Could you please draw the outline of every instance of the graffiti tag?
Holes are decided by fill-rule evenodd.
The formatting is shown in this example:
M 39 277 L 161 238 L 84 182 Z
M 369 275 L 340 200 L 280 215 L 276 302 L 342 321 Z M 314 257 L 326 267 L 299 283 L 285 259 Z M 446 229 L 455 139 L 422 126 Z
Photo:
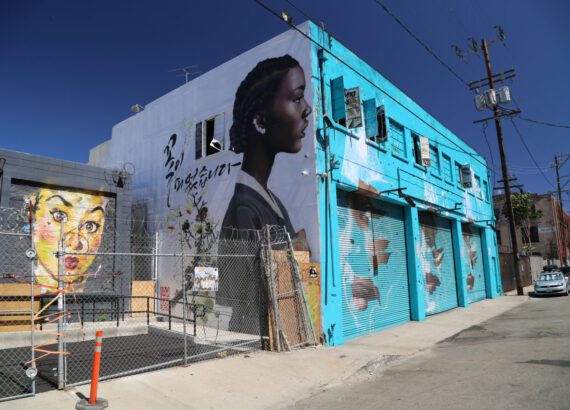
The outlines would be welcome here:
M 184 158 L 184 153 L 183 151 L 177 159 L 173 155 L 173 148 L 176 146 L 177 135 L 173 133 L 163 151 L 166 157 L 164 165 L 166 172 L 165 178 L 167 182 L 167 206 L 170 207 L 170 197 L 172 192 L 178 192 L 182 190 L 189 195 L 195 192 L 199 189 L 203 189 L 209 181 L 217 177 L 220 177 L 225 174 L 230 175 L 232 168 L 241 167 L 241 162 L 229 162 L 216 165 L 213 169 L 209 168 L 205 165 L 191 169 L 186 175 L 178 175 L 182 163 Z

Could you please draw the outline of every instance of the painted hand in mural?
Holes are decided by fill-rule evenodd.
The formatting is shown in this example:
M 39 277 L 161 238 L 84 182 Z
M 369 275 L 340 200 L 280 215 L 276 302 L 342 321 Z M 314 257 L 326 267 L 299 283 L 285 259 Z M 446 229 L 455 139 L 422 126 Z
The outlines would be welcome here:
M 34 195 L 29 198 L 33 208 L 35 224 L 33 238 L 38 258 L 36 276 L 44 291 L 56 291 L 58 286 L 58 259 L 56 255 L 59 243 L 61 230 L 63 224 L 63 244 L 65 252 L 89 253 L 97 252 L 100 247 L 105 220 L 105 207 L 108 201 L 104 196 L 84 193 L 42 188 Z M 64 256 L 62 278 L 64 285 L 70 290 L 80 290 L 89 276 L 85 273 L 95 259 L 95 255 L 70 254 Z
M 378 303 L 380 303 L 380 295 L 379 291 L 377 287 L 370 278 L 363 278 L 356 275 L 353 278 L 351 286 L 352 290 L 352 303 L 356 309 L 362 311 L 367 309 L 370 301 L 378 300 Z
M 466 278 L 467 291 L 470 291 L 474 289 L 476 280 L 475 276 L 473 274 L 478 259 L 476 246 L 472 242 L 472 232 L 470 226 L 467 224 L 462 224 L 464 248 L 466 255 L 463 257 L 466 257 L 467 266 L 466 268 L 469 272 Z
M 473 273 L 469 273 L 467 276 L 466 280 L 467 286 L 467 290 L 470 291 L 473 289 L 475 281 L 475 277 L 471 274 Z
M 441 283 L 437 275 L 435 275 L 430 272 L 426 272 L 425 275 L 425 279 L 429 294 L 433 294 L 436 291 L 437 287 L 441 285 Z

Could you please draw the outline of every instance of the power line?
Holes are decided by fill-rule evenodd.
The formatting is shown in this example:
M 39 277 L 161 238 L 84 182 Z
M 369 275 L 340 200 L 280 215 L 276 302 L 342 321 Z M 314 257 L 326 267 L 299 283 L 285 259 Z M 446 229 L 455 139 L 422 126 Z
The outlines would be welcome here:
M 484 122 L 482 127 L 482 131 L 489 151 L 492 167 L 493 179 L 493 188 L 496 184 L 496 176 L 495 165 L 492 150 L 488 139 L 486 133 L 486 128 L 488 127 L 488 123 Z
M 556 188 L 553 183 L 551 183 L 544 173 L 541 168 L 538 164 L 532 153 L 526 143 L 516 124 L 512 118 L 510 118 L 511 122 L 512 123 L 515 130 L 528 153 L 534 163 L 536 167 L 540 172 L 543 177 L 550 186 L 554 189 L 556 189 Z
M 390 16 L 413 38 L 430 54 L 456 78 L 466 86 L 469 88 L 469 84 L 436 54 L 417 36 L 393 13 L 382 3 L 378 0 L 374 0 L 375 4 L 376 3 Z
M 547 122 L 536 120 L 531 119 L 519 116 L 518 118 L 522 120 L 547 126 L 561 128 L 570 129 L 570 125 L 564 125 Z
M 451 139 L 435 128 L 430 123 L 426 121 L 396 98 L 381 87 L 376 84 L 370 79 L 333 52 L 305 33 L 294 24 L 288 21 L 283 20 L 282 16 L 276 12 L 260 0 L 253 0 L 267 11 L 274 16 L 287 24 L 293 29 L 312 43 L 326 51 L 330 55 L 350 70 L 379 91 L 383 93 L 390 99 L 419 120 L 439 135 L 457 147 L 459 151 L 468 155 L 484 167 L 490 169 L 486 163 L 480 159 L 482 157 L 478 154 L 469 152 L 462 147 L 456 142 Z M 441 146 L 447 146 L 444 144 L 440 143 Z

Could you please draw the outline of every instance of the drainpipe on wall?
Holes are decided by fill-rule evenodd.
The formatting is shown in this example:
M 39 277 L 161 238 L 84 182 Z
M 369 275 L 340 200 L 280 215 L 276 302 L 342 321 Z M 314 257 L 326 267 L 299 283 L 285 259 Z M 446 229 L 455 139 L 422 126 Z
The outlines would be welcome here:
M 330 147 L 325 118 L 328 118 L 326 107 L 326 98 L 324 72 L 324 64 L 327 59 L 325 55 L 325 49 L 322 43 L 317 51 L 319 68 L 320 86 L 321 114 L 323 119 L 322 130 L 323 134 L 325 161 L 324 177 L 325 179 L 325 207 L 326 213 L 325 217 L 326 231 L 326 250 L 327 256 L 324 261 L 328 263 L 330 258 L 329 254 L 331 239 L 331 228 L 330 217 L 331 219 L 330 201 L 332 170 L 330 166 Z M 325 297 L 324 304 L 328 305 L 328 295 L 329 291 L 328 287 L 329 275 L 328 267 L 324 269 L 325 274 L 324 281 L 325 290 L 324 295 Z M 326 34 L 323 27 L 320 27 L 320 33 L 324 44 Z M 334 284 L 334 270 L 331 265 L 330 273 Z

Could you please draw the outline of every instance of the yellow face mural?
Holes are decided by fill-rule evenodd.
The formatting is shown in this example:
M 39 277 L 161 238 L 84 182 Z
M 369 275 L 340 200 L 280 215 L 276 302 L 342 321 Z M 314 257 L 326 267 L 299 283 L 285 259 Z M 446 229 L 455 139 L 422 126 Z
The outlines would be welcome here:
M 58 251 L 61 229 L 63 224 L 63 244 L 65 252 L 97 252 L 101 243 L 105 219 L 104 209 L 107 201 L 104 197 L 83 193 L 41 188 L 30 200 L 33 207 L 35 220 L 33 237 L 38 259 L 37 280 L 47 292 L 57 291 L 58 267 L 58 258 L 54 255 Z M 63 259 L 63 272 L 62 276 L 64 285 L 69 291 L 80 290 L 88 278 L 86 272 L 96 255 L 66 255 Z

